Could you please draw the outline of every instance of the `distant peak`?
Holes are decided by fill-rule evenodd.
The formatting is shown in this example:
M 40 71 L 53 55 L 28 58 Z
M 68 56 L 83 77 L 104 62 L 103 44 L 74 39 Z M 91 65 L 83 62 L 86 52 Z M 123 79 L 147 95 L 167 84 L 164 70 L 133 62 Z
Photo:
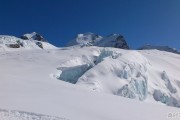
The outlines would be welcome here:
M 90 32 L 85 33 L 77 34 L 76 38 L 75 38 L 68 43 L 67 46 L 79 45 L 82 46 L 93 46 L 108 47 L 112 47 L 124 49 L 129 49 L 129 47 L 124 38 L 121 34 L 117 34 L 113 33 L 107 36 L 103 37 L 97 34 Z
M 141 50 L 150 50 L 154 49 L 162 51 L 170 52 L 178 54 L 180 54 L 180 51 L 179 51 L 174 48 L 172 48 L 168 46 L 159 46 L 147 44 L 148 45 L 145 45 L 138 49 Z
M 81 33 L 77 35 L 78 37 L 87 36 L 101 36 L 99 35 L 91 32 L 87 32 L 85 33 Z
M 28 40 L 35 40 L 45 42 L 47 42 L 47 40 L 41 35 L 36 32 L 31 32 L 33 33 L 28 33 L 21 36 L 21 39 Z

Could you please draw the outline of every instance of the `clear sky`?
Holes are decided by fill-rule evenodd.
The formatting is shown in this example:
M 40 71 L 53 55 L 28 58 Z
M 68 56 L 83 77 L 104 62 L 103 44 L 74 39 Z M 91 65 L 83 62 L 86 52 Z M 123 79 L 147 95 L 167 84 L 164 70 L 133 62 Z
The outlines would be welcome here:
M 19 36 L 25 33 L 31 32 L 35 31 L 41 34 L 51 43 L 57 46 L 63 46 L 70 40 L 75 37 L 77 33 L 91 32 L 96 33 L 103 36 L 113 33 L 118 33 L 123 35 L 126 39 L 131 48 L 137 48 L 145 44 L 162 45 L 168 45 L 175 48 L 180 49 L 180 0 L 0 0 L 0 34 L 12 35 Z

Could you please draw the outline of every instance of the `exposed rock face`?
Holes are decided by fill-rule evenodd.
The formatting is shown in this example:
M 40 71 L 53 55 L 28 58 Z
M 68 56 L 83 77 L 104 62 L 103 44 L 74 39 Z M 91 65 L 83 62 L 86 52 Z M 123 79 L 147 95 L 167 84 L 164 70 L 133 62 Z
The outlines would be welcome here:
M 123 36 L 120 36 L 116 38 L 117 43 L 115 45 L 116 48 L 129 49 L 129 47 Z
M 103 39 L 98 42 L 97 42 L 96 46 L 105 47 L 111 47 L 125 49 L 129 49 L 129 47 L 126 41 L 122 35 L 118 34 L 112 34 L 108 36 L 103 38 Z
M 82 46 L 94 46 L 107 47 L 111 47 L 125 49 L 129 49 L 129 47 L 126 41 L 122 35 L 118 34 L 111 34 L 105 37 L 100 37 L 102 36 L 92 33 L 85 33 L 83 34 L 78 34 L 77 37 L 68 43 L 67 46 L 79 45 Z
M 18 44 L 9 44 L 5 46 L 8 46 L 6 47 L 15 48 L 20 48 L 20 45 Z
M 170 52 L 178 54 L 180 54 L 180 51 L 179 51 L 174 48 L 173 48 L 166 46 L 156 46 L 150 45 L 146 45 L 138 49 L 141 50 L 147 50 L 156 49 L 162 51 Z
M 20 37 L 22 38 L 20 39 L 27 40 L 35 40 L 44 42 L 48 42 L 47 41 L 44 37 L 39 34 L 35 32 L 32 33 L 28 34 L 25 34 Z
M 36 42 L 36 46 L 37 45 L 41 48 L 43 49 L 43 44 L 40 42 Z

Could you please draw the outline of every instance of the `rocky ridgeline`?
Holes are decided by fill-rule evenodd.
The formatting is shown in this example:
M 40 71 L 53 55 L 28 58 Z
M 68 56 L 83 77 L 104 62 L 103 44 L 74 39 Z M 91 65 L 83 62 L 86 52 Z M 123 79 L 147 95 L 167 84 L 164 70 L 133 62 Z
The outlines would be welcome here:
M 66 45 L 68 46 L 79 45 L 83 47 L 84 46 L 92 46 L 107 47 L 111 47 L 125 49 L 129 49 L 129 47 L 125 39 L 122 35 L 118 34 L 111 34 L 107 36 L 103 37 L 99 35 L 92 33 L 86 33 L 82 34 L 79 34 L 72 40 Z
M 43 49 L 44 48 L 43 43 L 45 44 L 49 44 L 47 40 L 42 36 L 39 34 L 35 32 L 31 33 L 30 33 L 22 35 L 20 38 L 12 36 L 4 35 L 0 35 L 0 47 L 5 49 L 6 47 L 9 48 L 39 48 Z

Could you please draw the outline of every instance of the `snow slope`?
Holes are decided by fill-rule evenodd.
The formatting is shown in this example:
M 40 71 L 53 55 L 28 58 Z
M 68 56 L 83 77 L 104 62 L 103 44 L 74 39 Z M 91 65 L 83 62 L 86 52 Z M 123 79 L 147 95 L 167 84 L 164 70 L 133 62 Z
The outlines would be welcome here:
M 171 115 L 180 112 L 178 106 L 180 98 L 180 82 L 179 78 L 180 64 L 180 56 L 176 54 L 155 50 L 146 50 L 140 51 L 126 50 L 111 48 L 101 48 L 91 46 L 93 47 L 71 47 L 55 49 L 43 50 L 34 49 L 34 50 L 19 49 L 15 51 L 11 51 L 1 50 L 0 57 L 0 108 L 3 109 L 25 111 L 25 113 L 35 113 L 53 116 L 70 120 L 130 120 L 134 119 L 143 120 L 165 120 L 173 117 Z M 165 105 L 174 106 L 176 107 L 168 107 Z M 129 99 L 123 97 L 133 98 Z

